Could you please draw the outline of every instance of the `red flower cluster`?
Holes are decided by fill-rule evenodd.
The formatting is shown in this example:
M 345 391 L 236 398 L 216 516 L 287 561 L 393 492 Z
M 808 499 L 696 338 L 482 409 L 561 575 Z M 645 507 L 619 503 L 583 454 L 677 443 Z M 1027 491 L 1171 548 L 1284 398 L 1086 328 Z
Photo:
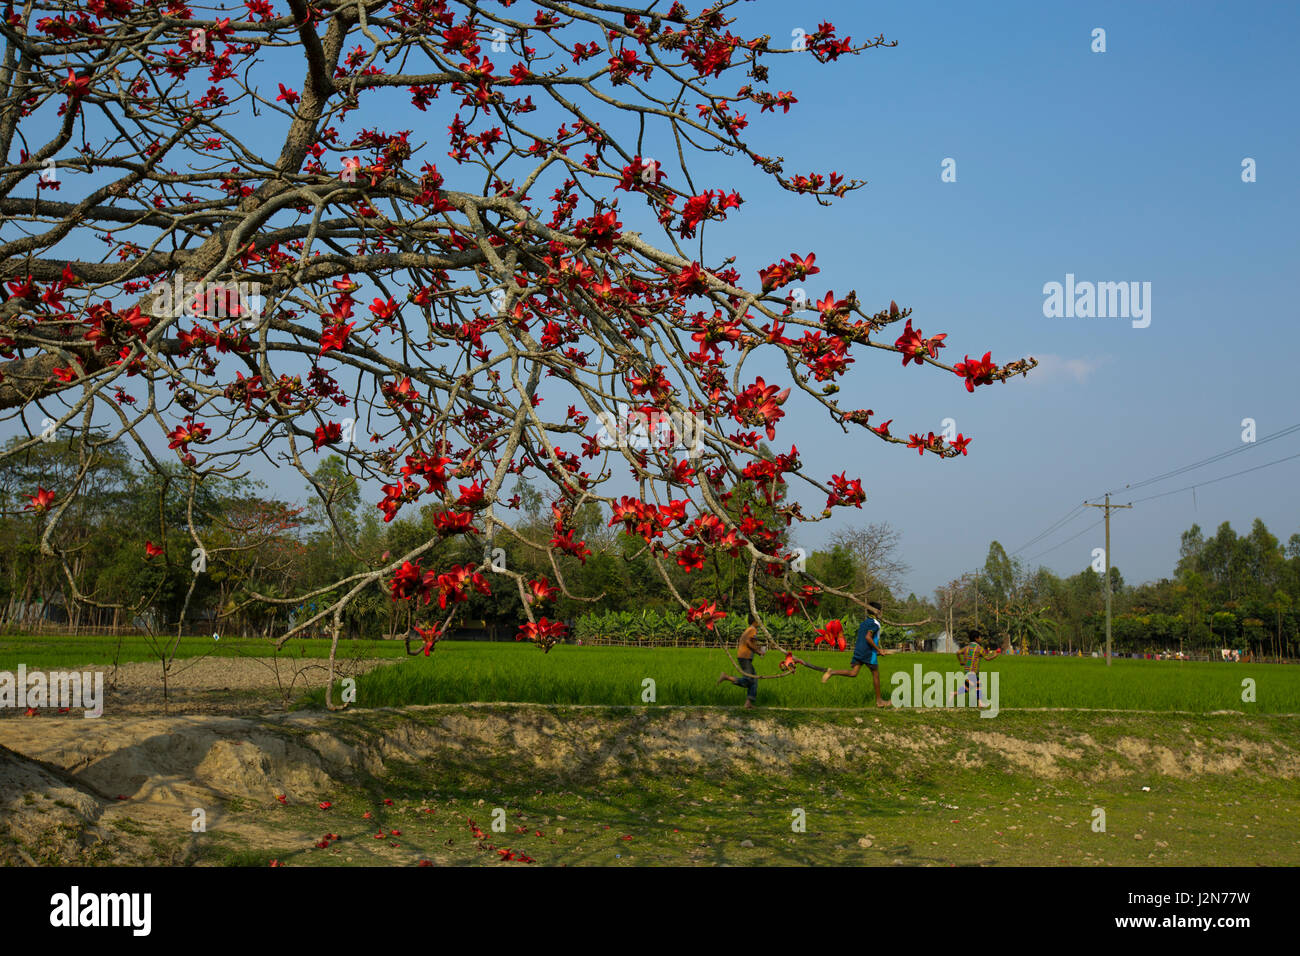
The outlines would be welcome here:
M 449 510 L 438 511 L 434 518 L 434 523 L 440 535 L 447 536 L 454 534 L 478 534 L 478 529 L 472 524 L 473 516 L 470 512 L 460 512 Z
M 740 424 L 764 425 L 769 440 L 775 440 L 775 424 L 786 414 L 779 407 L 789 397 L 790 389 L 779 390 L 775 385 L 768 386 L 760 375 L 754 383 L 737 395 L 734 405 L 733 416 Z
M 778 592 L 772 595 L 782 607 L 787 616 L 793 616 L 796 612 L 806 605 L 815 607 L 819 601 L 820 587 L 813 585 L 805 585 L 798 593 Z
M 843 472 L 839 475 L 833 475 L 831 481 L 832 489 L 827 501 L 826 508 L 851 504 L 860 509 L 866 497 L 861 485 L 861 479 L 847 480 Z
M 675 295 L 682 297 L 699 294 L 708 290 L 709 286 L 704 272 L 698 262 L 692 262 L 689 266 L 671 277 L 668 283 L 670 288 Z
M 740 206 L 743 201 L 737 193 L 726 194 L 721 190 L 716 190 L 716 204 L 714 200 L 715 191 L 707 191 L 689 198 L 682 211 L 679 233 L 683 238 L 693 237 L 700 222 L 709 218 L 724 219 L 726 209 Z
M 784 455 L 779 455 L 774 459 L 759 459 L 749 462 L 742 471 L 742 477 L 754 482 L 755 486 L 762 492 L 767 503 L 772 504 L 776 498 L 778 486 L 782 483 L 784 474 L 798 469 L 801 465 L 798 458 L 797 447 L 792 445 L 791 453 Z M 753 536 L 753 532 L 745 527 L 742 521 L 742 532 L 748 536 Z
M 587 557 L 593 553 L 587 548 L 584 541 L 577 541 L 573 540 L 574 530 L 569 528 L 563 534 L 555 533 L 549 542 L 552 547 L 578 558 L 584 565 Z
M 641 190 L 648 186 L 652 187 L 657 186 L 665 177 L 659 164 L 653 160 L 646 162 L 641 156 L 636 156 L 630 165 L 623 167 L 620 183 L 614 187 L 615 191 L 621 189 L 626 191 Z
M 331 422 L 323 426 L 318 426 L 315 431 L 313 449 L 318 450 L 323 446 L 338 443 L 342 438 L 342 429 L 340 424 Z
M 556 643 L 563 639 L 568 633 L 567 625 L 560 621 L 549 621 L 543 617 L 536 622 L 530 622 L 520 626 L 520 632 L 516 637 L 516 641 L 525 640 L 533 642 L 546 652 Z
M 764 293 L 783 286 L 792 281 L 800 280 L 820 272 L 820 268 L 815 266 L 815 254 L 811 253 L 805 258 L 793 253 L 791 260 L 782 259 L 779 264 L 773 264 L 758 271 Z
M 698 607 L 687 609 L 687 620 L 694 623 L 703 623 L 708 630 L 712 631 L 716 622 L 723 619 L 727 616 L 726 612 L 718 609 L 714 601 L 703 603 Z
M 662 535 L 664 531 L 685 518 L 685 500 L 674 500 L 665 506 L 660 506 L 627 496 L 622 496 L 612 509 L 612 517 L 607 526 L 624 525 L 624 533 L 640 535 L 648 543 Z
M 614 242 L 619 236 L 622 225 L 614 211 L 608 211 L 577 222 L 574 227 L 574 234 L 592 244 L 594 248 L 604 251 L 610 250 Z
M 168 436 L 171 440 L 168 445 L 169 449 L 183 448 L 192 442 L 203 442 L 212 432 L 201 422 L 195 423 L 189 415 L 183 419 L 183 424 L 176 427 Z
M 321 337 L 319 354 L 323 355 L 329 350 L 342 350 L 346 347 L 347 341 L 356 323 L 336 324 L 327 327 Z
M 410 600 L 420 597 L 426 605 L 432 600 L 434 586 L 438 591 L 438 605 L 444 611 L 450 603 L 458 603 L 469 599 L 466 588 L 470 587 L 484 594 L 491 594 L 487 579 L 473 570 L 473 565 L 456 565 L 447 573 L 439 574 L 433 571 L 424 572 L 419 563 L 406 561 L 395 573 L 390 583 L 391 596 L 395 600 Z
M 526 600 L 532 603 L 542 603 L 554 600 L 558 593 L 558 589 L 550 585 L 547 579 L 544 577 L 539 580 L 530 580 L 529 585 L 529 590 L 526 594 Z
M 927 450 L 938 451 L 941 449 L 943 443 L 942 438 L 931 432 L 923 438 L 917 434 L 913 434 L 909 435 L 909 441 L 907 446 L 909 449 L 914 448 L 918 449 L 918 454 L 923 455 Z
M 710 547 L 727 550 L 732 557 L 738 556 L 740 547 L 745 543 L 733 530 L 727 529 L 722 520 L 715 515 L 708 514 L 699 516 L 681 531 L 684 535 L 695 538 L 702 543 Z

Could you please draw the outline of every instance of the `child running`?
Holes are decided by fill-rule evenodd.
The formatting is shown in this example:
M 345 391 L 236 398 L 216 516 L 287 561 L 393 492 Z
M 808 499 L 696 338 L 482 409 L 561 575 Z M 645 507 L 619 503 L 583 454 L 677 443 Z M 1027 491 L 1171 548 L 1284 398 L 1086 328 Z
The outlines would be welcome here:
M 956 655 L 965 675 L 963 687 L 954 691 L 950 699 L 955 700 L 958 695 L 969 692 L 973 682 L 977 707 L 988 707 L 990 702 L 980 700 L 980 683 L 978 677 L 979 668 L 981 660 L 992 660 L 1002 652 L 1000 647 L 990 655 L 983 645 L 988 639 L 983 630 L 972 627 L 969 632 L 970 636 L 969 643 L 958 651 Z
M 832 676 L 856 677 L 864 664 L 871 670 L 877 708 L 887 708 L 892 706 L 890 702 L 882 698 L 878 665 L 878 655 L 883 653 L 878 643 L 878 639 L 881 629 L 881 623 L 878 618 L 880 611 L 879 606 L 870 603 L 866 604 L 867 616 L 860 625 L 857 632 L 850 670 L 826 670 L 821 677 L 824 684 Z
M 765 654 L 765 648 L 757 639 L 757 621 L 751 613 L 748 618 L 749 625 L 740 638 L 736 654 L 738 665 L 744 676 L 739 679 L 725 673 L 721 674 L 717 683 L 727 681 L 746 689 L 747 694 L 744 709 L 754 709 L 757 693 L 757 675 L 753 665 L 753 656 L 756 651 L 761 656 Z

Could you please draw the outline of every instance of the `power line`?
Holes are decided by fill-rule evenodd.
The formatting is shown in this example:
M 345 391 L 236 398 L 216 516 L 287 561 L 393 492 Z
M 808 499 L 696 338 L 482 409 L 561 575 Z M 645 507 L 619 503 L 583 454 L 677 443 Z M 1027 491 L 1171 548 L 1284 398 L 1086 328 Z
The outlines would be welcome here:
M 1081 531 L 1067 539 L 1027 559 L 1026 562 L 1031 562 L 1061 547 L 1088 532 L 1094 530 L 1102 524 L 1105 519 L 1099 519 L 1097 522 L 1085 528 Z
M 1277 440 L 1300 431 L 1300 422 L 1256 441 L 1239 445 L 1220 453 L 1141 481 L 1124 485 L 1125 490 L 1136 490 L 1220 461 L 1242 452 Z M 1172 495 L 1202 487 L 1299 458 L 1300 453 L 1267 463 L 1171 491 L 1153 495 L 1131 501 L 1130 505 Z M 1090 501 L 1097 499 L 1090 499 L 1083 504 L 1076 506 L 1037 535 L 1008 555 L 1015 556 L 1065 527 L 1086 511 Z M 1064 546 L 1104 523 L 1104 518 L 1059 543 L 1026 559 L 1027 564 Z M 1107 495 L 1098 495 L 1097 500 Z
M 1138 482 L 1123 485 L 1124 490 L 1132 491 L 1168 479 L 1222 460 L 1229 457 L 1287 436 L 1300 430 L 1300 422 L 1256 441 L 1237 445 L 1230 449 L 1204 459 Z
M 1148 496 L 1134 500 L 1129 504 L 1135 504 L 1170 496 L 1199 488 L 1300 458 L 1300 453 L 1292 455 L 1246 469 L 1177 489 Z M 1026 562 L 1030 562 L 1057 549 L 1081 536 L 1088 531 L 1094 529 L 1103 522 L 1099 521 L 1095 524 L 1051 547 L 1027 559 Z M 1054 527 L 1059 527 L 1063 522 L 1058 522 Z M 1076 510 L 1082 511 L 1083 506 L 1079 506 Z M 1272 437 L 1282 437 L 1280 434 Z
M 1234 477 L 1263 469 L 1278 464 L 1300 458 L 1300 452 L 1277 460 L 1217 478 L 1182 488 L 1137 499 L 1133 503 L 1138 503 L 1172 495 L 1212 484 Z
M 1300 422 L 1251 443 L 1244 443 L 1217 454 L 1140 481 L 1124 485 L 1124 489 L 1133 491 L 1219 461 L 1253 448 L 1285 437 L 1300 431 Z M 1099 495 L 1074 508 L 1009 555 L 1017 555 L 1055 533 L 1072 522 L 1084 512 L 1089 502 L 1101 499 L 1106 495 Z M 1201 487 L 1201 484 L 1195 484 L 1174 491 L 1146 497 L 1137 501 L 1145 501 Z M 1208 484 L 1258 469 L 1248 469 L 1204 483 Z M 1266 467 L 1291 459 L 1285 458 L 1259 467 Z M 1077 538 L 1077 534 L 1063 541 L 1061 545 Z M 1060 545 L 1039 553 L 1046 554 Z
M 1072 521 L 1076 517 L 1084 513 L 1084 505 L 1078 505 L 1062 518 L 1055 522 L 1044 531 L 1030 540 L 1010 554 L 1014 555 L 1018 554 Z

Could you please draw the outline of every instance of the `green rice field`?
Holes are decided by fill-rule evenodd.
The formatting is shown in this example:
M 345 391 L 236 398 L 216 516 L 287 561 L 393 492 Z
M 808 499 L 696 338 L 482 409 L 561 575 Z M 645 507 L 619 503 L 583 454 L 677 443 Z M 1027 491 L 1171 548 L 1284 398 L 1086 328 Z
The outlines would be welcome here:
M 730 654 L 720 649 L 557 646 L 546 654 L 529 644 L 446 641 L 430 656 L 409 657 L 398 641 L 339 641 L 339 659 L 399 658 L 400 666 L 379 668 L 358 678 L 356 706 L 377 707 L 446 703 L 507 702 L 590 705 L 683 706 L 743 704 L 744 692 L 733 685 L 715 683 L 721 672 L 735 673 Z M 1062 708 L 1300 714 L 1300 667 L 1282 664 L 1156 661 L 1116 659 L 1108 669 L 1103 659 L 1005 656 L 983 666 L 999 709 Z M 28 668 L 110 667 L 115 663 L 158 661 L 157 645 L 142 637 L 77 637 L 0 635 L 0 671 L 14 671 L 20 662 Z M 871 675 L 864 669 L 855 680 L 836 676 L 823 685 L 817 672 L 801 668 L 795 674 L 759 680 L 760 707 L 803 708 L 859 707 L 873 702 Z M 263 657 L 277 654 L 270 640 L 185 636 L 176 652 L 177 659 Z M 888 654 L 881 661 L 881 690 L 887 699 L 898 686 L 893 675 L 902 674 L 914 685 L 918 666 L 922 675 L 959 673 L 953 654 Z M 288 660 L 328 658 L 330 641 L 298 639 L 277 653 Z M 849 654 L 824 651 L 802 653 L 810 663 L 847 669 Z M 756 662 L 759 675 L 776 675 L 780 654 L 770 653 Z M 301 701 L 305 706 L 323 706 L 323 691 L 315 690 Z M 921 688 L 913 688 L 919 704 Z
M 742 705 L 745 692 L 732 684 L 716 684 L 719 673 L 734 671 L 729 654 L 717 649 L 555 646 L 547 655 L 529 644 L 443 643 L 427 658 L 422 656 L 364 674 L 357 681 L 357 706 L 372 707 L 441 703 L 490 702 L 608 705 Z M 1109 669 L 1101 658 L 1004 657 L 984 666 L 992 693 L 992 675 L 997 675 L 998 708 L 1063 708 L 1300 714 L 1300 666 L 1272 664 L 1237 664 L 1116 659 Z M 758 706 L 796 708 L 859 707 L 873 702 L 871 675 L 864 668 L 854 680 L 838 676 L 823 684 L 819 673 L 801 667 L 793 675 L 759 680 Z M 881 662 L 881 691 L 887 699 L 895 687 L 893 675 L 903 673 L 914 683 L 916 671 L 960 673 L 953 654 L 888 654 Z M 823 651 L 803 654 L 810 663 L 847 669 L 850 655 Z M 756 662 L 758 674 L 776 674 L 780 655 L 771 653 Z M 1246 681 L 1253 681 L 1254 701 L 1243 700 Z M 323 702 L 323 693 L 317 690 L 310 700 Z

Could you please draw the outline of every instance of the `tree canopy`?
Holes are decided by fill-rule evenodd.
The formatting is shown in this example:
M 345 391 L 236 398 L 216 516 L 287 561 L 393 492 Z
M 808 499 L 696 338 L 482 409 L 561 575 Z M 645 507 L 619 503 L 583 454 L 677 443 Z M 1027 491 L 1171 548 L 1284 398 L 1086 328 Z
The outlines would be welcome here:
M 18 458 L 50 439 L 67 442 L 69 466 L 15 488 L 41 523 L 39 550 L 58 565 L 75 601 L 114 607 L 124 602 L 81 576 L 67 535 L 108 454 L 127 453 L 158 482 L 159 541 L 179 532 L 200 551 L 255 546 L 257 535 L 222 542 L 195 514 L 199 495 L 226 493 L 257 458 L 302 475 L 349 562 L 334 580 L 291 594 L 246 580 L 243 597 L 271 608 L 315 607 L 281 635 L 342 623 L 349 606 L 377 588 L 424 608 L 432 641 L 474 595 L 517 589 L 530 639 L 550 640 L 559 626 L 536 613 L 558 594 L 579 600 L 569 575 L 593 556 L 588 537 L 602 526 L 622 535 L 625 559 L 645 559 L 692 621 L 772 601 L 794 614 L 830 594 L 859 602 L 862 595 L 819 579 L 789 544 L 791 528 L 862 506 L 867 491 L 849 474 L 809 475 L 795 443 L 779 437 L 793 390 L 843 429 L 942 458 L 964 455 L 971 439 L 892 429 L 908 409 L 842 408 L 836 395 L 862 356 L 884 352 L 969 392 L 1033 368 L 1035 360 L 942 362 L 946 334 L 914 329 L 911 310 L 825 289 L 803 299 L 790 288 L 819 274 L 815 253 L 774 235 L 772 261 L 749 277 L 703 239 L 708 223 L 740 217 L 753 204 L 726 181 L 729 170 L 752 166 L 775 188 L 827 205 L 865 184 L 834 169 L 796 171 L 746 133 L 754 110 L 797 120 L 799 97 L 775 77 L 782 57 L 825 64 L 894 45 L 882 36 L 856 41 L 824 22 L 786 49 L 739 32 L 730 1 L 692 12 L 680 3 L 636 9 L 591 0 L 479 3 L 450 0 L 247 0 L 237 8 L 191 6 L 179 0 L 38 0 L 5 12 L 0 121 L 5 166 L 0 184 L 0 411 L 19 436 L 2 454 Z M 350 503 L 367 491 L 383 523 L 419 513 L 418 531 L 377 555 L 358 547 Z M 669 572 L 701 573 L 712 554 L 736 562 L 710 601 L 686 600 Z M 522 505 L 541 520 L 514 520 Z M 137 541 L 142 560 L 157 542 Z

